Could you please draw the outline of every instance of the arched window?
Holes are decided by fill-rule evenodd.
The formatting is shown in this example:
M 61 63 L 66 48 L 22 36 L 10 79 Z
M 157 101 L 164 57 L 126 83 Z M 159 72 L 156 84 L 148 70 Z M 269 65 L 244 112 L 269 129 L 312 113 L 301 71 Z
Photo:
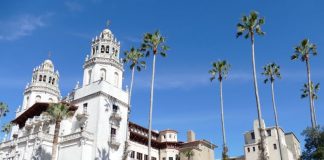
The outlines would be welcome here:
M 96 48 L 96 54 L 98 51 L 99 47 L 97 45 Z
M 112 48 L 112 52 L 114 55 L 115 51 L 115 48 Z
M 106 70 L 102 68 L 101 70 L 100 68 L 100 80 L 106 80 Z
M 91 82 L 92 76 L 91 78 L 92 70 L 89 70 L 88 73 L 88 84 L 92 83 Z
M 93 56 L 95 52 L 95 48 L 93 46 L 92 50 L 92 54 Z
M 43 82 L 46 82 L 46 75 L 44 75 L 43 78 Z
M 42 75 L 39 76 L 39 81 L 42 81 Z
M 54 86 L 55 82 L 55 78 L 52 79 L 52 83 Z
M 101 45 L 101 53 L 104 53 L 105 49 L 104 45 Z
M 49 77 L 49 79 L 48 83 L 51 83 L 52 79 L 52 77 Z
M 40 102 L 41 100 L 41 96 L 39 95 L 37 95 L 35 100 L 36 102 Z
M 114 74 L 114 83 L 116 87 L 118 87 L 119 77 L 118 73 L 116 71 Z
M 109 53 L 109 46 L 110 45 L 106 46 L 106 53 Z
M 51 103 L 54 101 L 52 100 L 54 99 L 50 98 L 47 100 Z

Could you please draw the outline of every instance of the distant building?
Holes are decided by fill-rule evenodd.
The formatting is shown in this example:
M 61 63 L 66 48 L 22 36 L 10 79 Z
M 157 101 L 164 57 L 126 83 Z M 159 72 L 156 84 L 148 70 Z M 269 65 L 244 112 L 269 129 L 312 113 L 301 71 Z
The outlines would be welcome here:
M 22 106 L 17 109 L 15 119 L 11 121 L 15 124 L 12 129 L 10 139 L 0 143 L 0 160 L 49 160 L 51 156 L 54 126 L 44 114 L 48 107 L 53 103 L 63 102 L 69 104 L 71 110 L 75 111 L 73 117 L 62 121 L 59 133 L 59 140 L 57 156 L 57 160 L 121 160 L 125 150 L 130 151 L 127 160 L 148 160 L 147 156 L 148 148 L 148 129 L 131 122 L 127 123 L 129 106 L 128 102 L 129 94 L 128 90 L 123 88 L 123 76 L 124 70 L 122 61 L 119 57 L 120 51 L 120 44 L 109 29 L 105 29 L 91 41 L 90 56 L 86 56 L 83 68 L 83 81 L 82 85 L 77 84 L 71 93 L 62 100 L 59 88 L 59 72 L 54 70 L 54 65 L 51 60 L 46 60 L 39 66 L 33 69 L 31 83 L 26 86 L 23 99 Z M 186 160 L 182 153 L 188 150 L 194 151 L 194 155 L 191 160 L 214 160 L 214 149 L 216 146 L 205 140 L 196 141 L 192 131 L 189 141 L 184 143 L 178 141 L 177 131 L 173 130 L 166 130 L 162 131 L 152 131 L 152 160 Z M 128 148 L 125 142 L 129 139 L 130 141 Z
M 279 136 L 281 137 L 281 141 L 282 151 L 283 160 L 298 160 L 301 155 L 300 147 L 300 143 L 297 138 L 292 132 L 286 133 L 280 128 L 279 131 Z M 254 120 L 253 130 L 244 133 L 244 137 L 245 143 L 244 147 L 245 159 L 248 160 L 257 160 L 260 153 L 258 142 L 260 142 L 259 125 L 258 120 Z M 280 160 L 280 156 L 277 131 L 275 127 L 267 127 L 266 129 L 264 121 L 262 121 L 262 125 L 265 129 L 266 137 L 265 141 L 266 145 L 266 151 L 269 157 L 269 160 Z

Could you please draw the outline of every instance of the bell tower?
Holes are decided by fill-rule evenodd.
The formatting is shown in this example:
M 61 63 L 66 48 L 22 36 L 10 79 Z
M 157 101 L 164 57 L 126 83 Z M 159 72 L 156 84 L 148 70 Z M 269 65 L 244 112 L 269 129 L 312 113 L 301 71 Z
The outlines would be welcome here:
M 84 66 L 83 86 L 89 85 L 94 82 L 105 81 L 109 83 L 118 88 L 122 88 L 122 82 L 123 66 L 119 58 L 120 48 L 120 43 L 114 36 L 110 30 L 106 27 L 99 35 L 92 39 L 91 44 L 91 54 L 87 56 L 85 60 Z
M 59 72 L 54 70 L 54 66 L 51 60 L 47 59 L 39 66 L 33 69 L 32 78 L 31 82 L 27 84 L 24 93 L 22 108 L 18 109 L 18 110 L 17 114 L 22 112 L 30 107 L 34 104 L 38 102 L 51 103 L 55 103 L 59 101 L 60 97 L 60 92 L 58 83 L 59 81 Z

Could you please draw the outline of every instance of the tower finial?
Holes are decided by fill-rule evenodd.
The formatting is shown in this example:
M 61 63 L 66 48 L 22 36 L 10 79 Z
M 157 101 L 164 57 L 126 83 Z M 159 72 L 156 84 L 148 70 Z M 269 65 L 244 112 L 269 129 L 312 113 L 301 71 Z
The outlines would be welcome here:
M 107 28 L 110 26 L 111 22 L 110 20 L 107 20 L 106 25 Z
M 52 54 L 50 50 L 48 53 L 48 59 L 50 59 Z

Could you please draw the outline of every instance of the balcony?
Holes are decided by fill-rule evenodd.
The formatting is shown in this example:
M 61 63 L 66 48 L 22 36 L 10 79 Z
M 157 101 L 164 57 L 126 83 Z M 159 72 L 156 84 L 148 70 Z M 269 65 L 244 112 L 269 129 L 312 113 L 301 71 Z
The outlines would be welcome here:
M 121 118 L 121 113 L 118 111 L 113 111 L 110 118 L 113 120 L 121 121 L 122 117 Z
M 112 135 L 110 138 L 109 142 L 108 142 L 111 147 L 114 148 L 118 148 L 120 145 L 121 144 L 116 137 L 116 135 Z
M 32 141 L 38 139 L 40 139 L 44 141 L 52 142 L 53 140 L 53 135 L 47 134 L 42 132 L 39 132 L 25 136 L 21 136 L 23 137 L 16 138 L 12 140 L 6 141 L 2 143 L 0 143 L 0 150 L 4 148 L 13 147 L 14 147 L 19 144 L 22 143 L 26 143 L 28 141 Z
M 85 131 L 80 131 L 82 132 L 78 132 L 67 135 L 61 137 L 61 143 L 71 141 L 80 141 L 82 139 L 91 140 L 92 142 L 93 138 L 93 134 L 89 132 Z

